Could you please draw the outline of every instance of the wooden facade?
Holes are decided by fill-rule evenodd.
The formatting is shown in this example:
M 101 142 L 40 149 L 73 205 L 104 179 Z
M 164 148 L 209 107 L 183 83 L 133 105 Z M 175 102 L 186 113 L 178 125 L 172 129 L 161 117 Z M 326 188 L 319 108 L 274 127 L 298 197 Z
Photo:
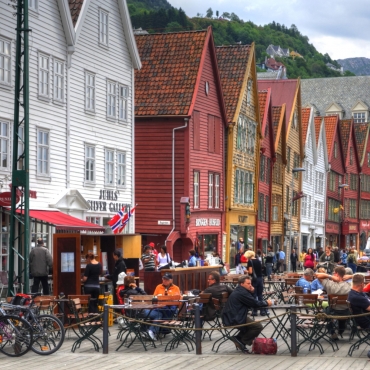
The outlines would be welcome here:
M 159 250 L 160 245 L 166 245 L 170 254 L 176 262 L 187 259 L 189 250 L 195 248 L 201 255 L 221 250 L 223 237 L 224 187 L 224 169 L 225 111 L 211 28 L 206 31 L 137 36 L 138 47 L 143 61 L 143 69 L 136 75 L 135 176 L 135 193 L 137 202 L 140 206 L 136 212 L 136 231 L 142 234 L 144 245 L 153 241 Z M 187 85 L 182 79 L 168 78 L 171 73 L 179 75 L 187 80 Z M 175 50 L 176 58 L 167 58 L 168 49 Z M 189 56 L 188 47 L 193 46 L 193 54 Z M 187 58 L 188 65 L 183 65 L 183 58 Z M 155 92 L 158 88 L 162 90 L 160 96 Z M 184 67 L 184 73 L 178 72 Z M 151 45 L 149 53 L 147 45 Z

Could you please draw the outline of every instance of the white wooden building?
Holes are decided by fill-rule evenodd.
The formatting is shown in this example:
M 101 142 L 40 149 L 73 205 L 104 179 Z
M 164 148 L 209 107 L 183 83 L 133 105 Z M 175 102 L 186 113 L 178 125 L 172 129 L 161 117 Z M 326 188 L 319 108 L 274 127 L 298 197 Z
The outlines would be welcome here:
M 133 207 L 135 203 L 134 184 L 134 70 L 141 67 L 140 61 L 125 0 L 29 0 L 30 59 L 30 189 L 37 193 L 37 198 L 30 199 L 30 210 L 57 210 L 103 226 L 122 206 Z M 1 126 L 0 149 L 2 160 L 0 166 L 0 191 L 8 191 L 11 180 L 11 164 L 14 96 L 15 35 L 16 19 L 13 15 L 15 11 L 7 0 L 0 0 L 0 120 Z M 0 270 L 7 268 L 7 247 L 3 242 L 8 240 L 8 215 L 2 211 L 3 222 L 2 235 L 3 247 L 0 254 L 3 262 Z M 52 227 L 32 222 L 32 238 L 42 235 L 51 244 L 49 236 L 53 231 Z M 134 232 L 134 222 L 130 223 L 127 232 Z
M 325 127 L 321 117 L 314 117 L 314 108 L 302 108 L 302 120 L 305 150 L 305 156 L 303 164 L 304 168 L 303 177 L 302 188 L 304 196 L 302 199 L 301 214 L 301 226 L 300 228 L 302 249 L 308 250 L 308 248 L 317 249 L 325 245 L 325 211 L 326 189 L 326 177 L 328 169 L 328 163 L 325 134 Z

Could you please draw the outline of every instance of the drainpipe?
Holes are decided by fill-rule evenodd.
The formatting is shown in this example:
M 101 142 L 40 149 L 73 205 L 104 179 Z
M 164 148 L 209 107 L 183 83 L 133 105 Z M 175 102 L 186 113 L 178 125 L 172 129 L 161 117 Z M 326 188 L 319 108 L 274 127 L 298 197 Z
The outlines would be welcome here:
M 68 46 L 67 51 L 67 65 L 66 78 L 67 82 L 66 87 L 66 189 L 70 188 L 70 128 L 71 124 L 70 119 L 70 112 L 71 108 L 70 103 L 70 87 L 71 83 L 70 78 L 70 72 L 72 60 L 72 55 L 75 51 L 74 46 Z
M 165 245 L 166 244 L 169 237 L 171 235 L 175 228 L 175 131 L 181 129 L 187 128 L 189 118 L 184 118 L 185 125 L 179 127 L 173 128 L 172 139 L 172 224 L 172 228 L 165 241 Z

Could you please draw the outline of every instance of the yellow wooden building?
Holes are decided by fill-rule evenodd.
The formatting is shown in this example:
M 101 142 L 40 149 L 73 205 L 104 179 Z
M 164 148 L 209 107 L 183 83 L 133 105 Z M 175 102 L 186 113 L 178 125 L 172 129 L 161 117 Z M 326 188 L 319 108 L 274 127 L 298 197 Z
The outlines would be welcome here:
M 255 249 L 256 245 L 256 217 L 258 197 L 257 186 L 259 167 L 260 125 L 255 57 L 255 48 L 253 43 L 252 45 L 240 45 L 217 47 L 217 56 L 226 108 L 228 121 L 225 190 L 225 230 L 226 234 L 225 247 L 223 255 L 224 261 L 230 263 L 230 267 L 234 267 L 234 260 L 239 244 L 239 239 L 243 237 L 245 250 L 248 246 Z

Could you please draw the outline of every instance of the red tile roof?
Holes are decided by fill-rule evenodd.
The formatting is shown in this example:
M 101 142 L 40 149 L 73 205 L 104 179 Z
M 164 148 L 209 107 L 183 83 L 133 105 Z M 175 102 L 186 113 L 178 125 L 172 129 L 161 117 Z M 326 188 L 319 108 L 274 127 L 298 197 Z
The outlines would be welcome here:
M 350 142 L 352 123 L 352 119 L 348 119 L 350 120 L 341 120 L 340 123 L 340 129 L 342 144 L 345 161 L 346 161 L 347 157 L 347 156 L 349 153 L 348 149 L 349 145 L 349 140 Z
M 281 116 L 282 108 L 282 106 L 273 106 L 272 109 L 272 119 L 274 134 L 274 141 L 275 141 L 278 128 Z
M 270 87 L 272 91 L 271 105 L 276 106 L 280 106 L 285 103 L 286 105 L 286 126 L 288 126 L 289 120 L 291 116 L 292 111 L 295 100 L 297 88 L 299 81 L 295 79 L 288 79 L 284 80 L 258 80 L 258 90 L 266 90 Z
M 316 143 L 317 148 L 318 146 L 319 136 L 320 134 L 322 121 L 322 117 L 316 117 L 314 119 L 315 129 Z
M 368 137 L 369 124 L 367 123 L 357 123 L 355 124 L 354 125 L 355 137 L 358 153 L 360 160 L 361 163 L 362 161 L 363 155 L 366 148 L 366 140 Z
M 260 113 L 260 121 L 262 127 L 262 125 L 264 120 L 266 104 L 267 102 L 268 91 L 259 91 L 258 94 L 259 103 Z
M 325 128 L 327 145 L 328 157 L 330 161 L 331 156 L 331 152 L 333 145 L 335 137 L 337 126 L 339 120 L 338 115 L 334 115 L 332 116 L 325 116 L 324 119 Z
M 311 108 L 302 108 L 302 127 L 303 143 L 305 143 L 306 139 L 307 132 L 310 118 Z
M 84 0 L 68 0 L 69 2 L 69 6 L 71 14 L 73 25 L 76 26 L 82 7 Z
M 212 32 L 210 28 L 208 30 L 187 32 L 158 34 L 136 35 L 135 37 L 142 64 L 141 70 L 135 70 L 135 116 L 170 115 L 187 115 L 190 109 L 194 93 L 202 56 L 208 34 Z
M 233 122 L 240 95 L 241 90 L 246 72 L 251 47 L 248 45 L 234 45 L 232 46 L 222 46 L 216 48 L 216 52 L 220 76 L 224 98 L 228 122 Z

